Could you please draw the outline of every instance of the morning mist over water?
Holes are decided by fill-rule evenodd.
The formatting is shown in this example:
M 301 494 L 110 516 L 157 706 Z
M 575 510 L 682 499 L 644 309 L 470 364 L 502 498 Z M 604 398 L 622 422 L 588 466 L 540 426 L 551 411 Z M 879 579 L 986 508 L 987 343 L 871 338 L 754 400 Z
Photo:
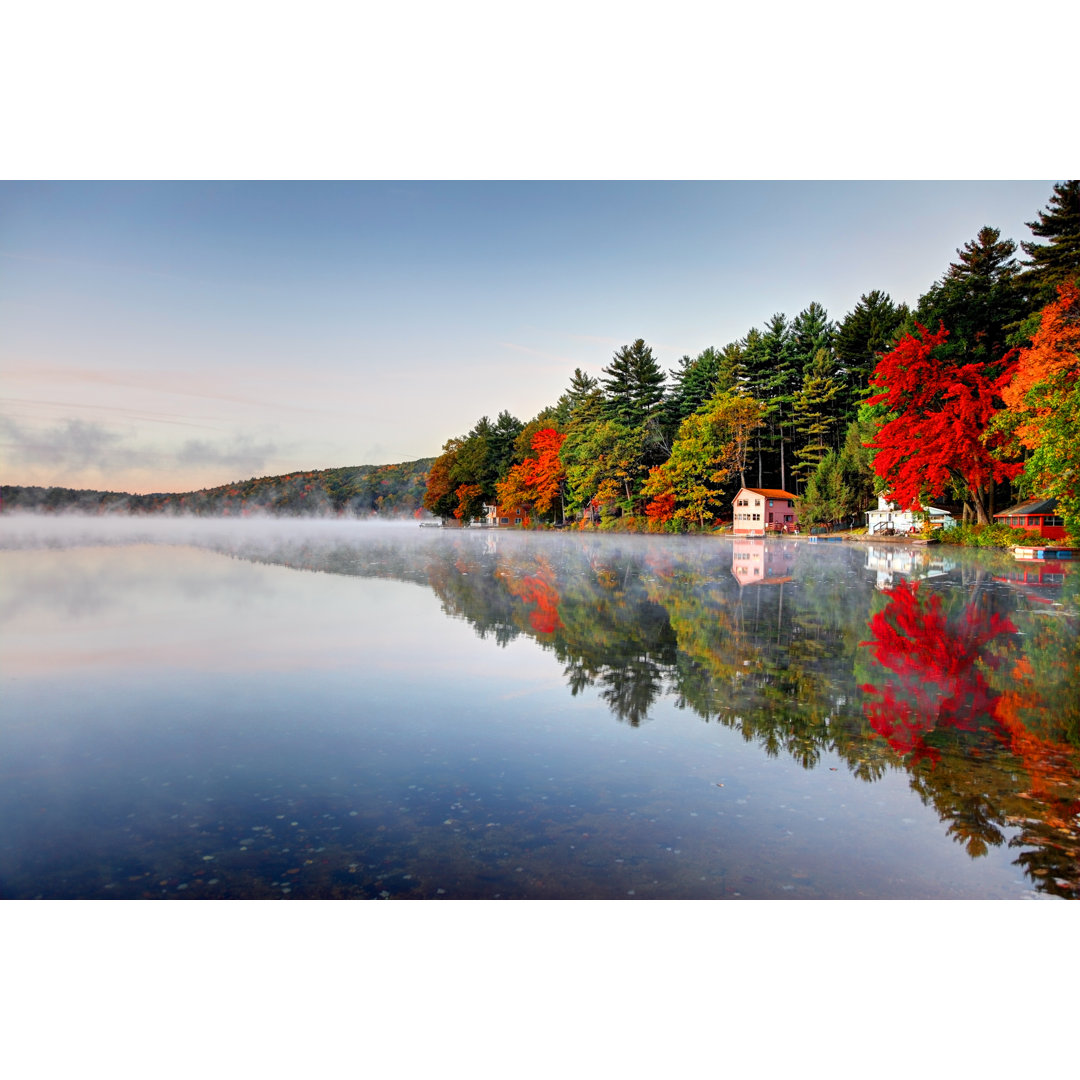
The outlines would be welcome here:
M 0 798 L 0 895 L 21 898 L 700 898 L 1075 897 L 1078 892 L 1078 596 L 1072 568 L 1020 571 L 1008 555 L 940 547 L 421 529 L 414 524 L 268 520 L 47 518 L 6 514 L 0 521 L 3 778 Z

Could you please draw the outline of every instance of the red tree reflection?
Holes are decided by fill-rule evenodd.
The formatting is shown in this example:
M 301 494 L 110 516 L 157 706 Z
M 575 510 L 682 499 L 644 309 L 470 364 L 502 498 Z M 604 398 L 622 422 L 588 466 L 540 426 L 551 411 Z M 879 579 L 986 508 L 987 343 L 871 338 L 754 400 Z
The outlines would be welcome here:
M 870 619 L 871 640 L 860 643 L 872 649 L 876 660 L 890 676 L 882 688 L 867 683 L 859 687 L 871 698 L 863 706 L 872 727 L 897 753 L 937 761 L 941 754 L 925 740 L 928 733 L 942 727 L 974 732 L 986 718 L 992 718 L 1000 695 L 989 687 L 985 672 L 998 668 L 1006 657 L 985 647 L 999 635 L 1017 630 L 1009 618 L 982 611 L 974 604 L 967 605 L 958 619 L 948 620 L 939 595 L 920 596 L 918 583 L 903 582 L 888 591 L 889 605 Z
M 528 614 L 530 627 L 539 634 L 550 634 L 564 627 L 557 610 L 561 598 L 555 586 L 555 575 L 547 560 L 538 557 L 535 561 L 536 573 L 517 576 L 510 567 L 502 567 L 497 574 L 505 581 L 508 592 L 531 609 Z

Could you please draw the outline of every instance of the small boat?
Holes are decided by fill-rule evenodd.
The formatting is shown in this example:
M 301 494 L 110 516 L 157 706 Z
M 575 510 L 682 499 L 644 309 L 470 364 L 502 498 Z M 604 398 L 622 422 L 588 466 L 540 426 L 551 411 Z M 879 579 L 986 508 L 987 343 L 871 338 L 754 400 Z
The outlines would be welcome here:
M 1015 546 L 1013 550 L 1014 558 L 1024 561 L 1069 560 L 1075 560 L 1080 559 L 1080 548 L 1053 547 L 1047 546 Z

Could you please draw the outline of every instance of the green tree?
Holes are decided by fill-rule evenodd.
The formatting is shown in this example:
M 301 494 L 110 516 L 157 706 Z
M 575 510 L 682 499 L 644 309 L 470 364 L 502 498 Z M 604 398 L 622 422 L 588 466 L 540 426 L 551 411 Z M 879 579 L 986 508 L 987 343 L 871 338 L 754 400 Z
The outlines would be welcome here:
M 796 316 L 791 325 L 792 346 L 796 365 L 799 371 L 804 373 L 815 360 L 819 351 L 824 350 L 831 355 L 836 331 L 835 325 L 829 320 L 825 308 L 814 300 L 810 305 Z
M 854 496 L 846 484 L 839 456 L 830 450 L 821 458 L 807 482 L 806 489 L 799 502 L 799 518 L 801 523 L 808 527 L 818 524 L 833 524 L 850 515 Z
M 945 275 L 920 298 L 916 311 L 916 321 L 934 331 L 942 322 L 949 331 L 949 339 L 938 351 L 939 358 L 952 362 L 998 364 L 1007 351 L 1009 331 L 1029 313 L 1030 307 L 1015 258 L 1016 244 L 1010 240 L 1002 240 L 998 229 L 984 225 L 976 238 L 957 250 L 959 261 L 951 264 Z
M 864 511 L 873 508 L 881 483 L 873 468 L 873 459 L 875 452 L 869 445 L 889 414 L 885 406 L 864 404 L 846 430 L 844 443 L 838 458 L 845 486 L 850 495 L 850 501 L 845 512 L 856 519 Z
M 795 346 L 790 327 L 783 313 L 775 313 L 766 325 L 762 338 L 762 345 L 767 374 L 764 382 L 765 398 L 769 411 L 765 421 L 765 439 L 767 447 L 776 455 L 776 467 L 779 486 L 786 491 L 793 449 L 793 403 L 801 375 L 796 359 Z
M 837 422 L 834 405 L 841 388 L 833 376 L 834 364 L 827 348 L 820 348 L 811 364 L 806 368 L 801 388 L 793 402 L 793 423 L 800 442 L 795 454 L 799 461 L 792 469 L 793 474 L 803 479 L 813 472 L 831 447 L 833 431 Z
M 769 358 L 762 332 L 753 327 L 739 344 L 745 377 L 744 387 L 747 395 L 761 403 L 764 408 L 763 420 L 767 421 L 775 410 L 775 405 L 770 403 L 770 381 Z M 764 465 L 767 445 L 766 438 L 767 434 L 764 424 L 755 429 L 753 447 L 757 476 L 756 483 L 759 488 L 764 486 L 765 474 Z
M 657 413 L 664 396 L 665 376 L 650 347 L 640 338 L 631 344 L 623 347 L 614 354 L 612 362 L 602 370 L 605 377 L 601 380 L 606 400 L 606 418 L 630 428 L 645 428 L 648 420 Z
M 604 516 L 633 512 L 635 502 L 640 498 L 640 488 L 648 469 L 644 461 L 644 430 L 630 428 L 616 421 L 601 420 L 571 425 L 560 452 L 560 458 L 566 470 L 567 506 L 568 511 L 581 511 L 596 501 Z
M 670 380 L 668 392 L 664 402 L 664 419 L 671 432 L 675 432 L 685 418 L 695 412 L 717 391 L 720 374 L 721 355 L 712 347 L 708 347 L 694 358 L 684 355 L 679 362 L 679 368 L 669 372 Z
M 680 426 L 670 458 L 663 466 L 653 469 L 643 488 L 643 495 L 654 497 L 670 494 L 674 500 L 673 514 L 676 519 L 697 523 L 702 529 L 717 516 L 724 504 L 723 488 L 737 474 L 744 474 L 751 433 L 761 422 L 763 410 L 755 400 L 738 394 L 723 393 L 706 402 L 701 410 L 687 417 Z
M 590 420 L 598 418 L 602 397 L 598 381 L 576 367 L 567 390 L 560 397 L 555 408 L 555 419 L 562 428 L 580 417 L 583 412 L 587 413 Z
M 853 310 L 844 317 L 836 331 L 834 346 L 839 366 L 839 378 L 846 391 L 841 414 L 844 424 L 853 420 L 861 403 L 869 394 L 870 379 L 878 363 L 879 355 L 891 347 L 908 313 L 905 305 L 896 306 L 888 294 L 876 289 L 867 294 L 863 294 Z
M 1047 207 L 1038 213 L 1038 220 L 1026 224 L 1035 236 L 1046 239 L 1049 243 L 1022 242 L 1021 247 L 1030 260 L 1024 267 L 1026 278 L 1035 294 L 1038 305 L 1053 302 L 1056 287 L 1062 283 L 1080 276 L 1080 179 L 1055 184 Z
M 506 476 L 515 460 L 515 443 L 524 426 L 521 422 L 503 410 L 493 425 L 487 416 L 483 416 L 462 440 L 454 455 L 449 471 L 449 479 L 456 490 L 463 485 L 471 489 L 475 487 L 480 489 L 479 504 L 495 502 L 497 482 Z

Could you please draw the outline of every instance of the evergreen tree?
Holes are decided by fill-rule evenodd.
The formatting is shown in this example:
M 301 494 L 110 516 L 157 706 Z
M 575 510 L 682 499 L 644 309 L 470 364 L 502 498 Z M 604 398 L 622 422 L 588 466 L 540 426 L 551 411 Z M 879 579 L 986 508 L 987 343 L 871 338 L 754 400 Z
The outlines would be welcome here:
M 490 465 L 494 472 L 496 480 L 504 477 L 516 460 L 515 443 L 526 425 L 503 409 L 499 414 L 488 438 L 488 454 Z
M 769 321 L 762 336 L 762 346 L 767 375 L 764 381 L 765 403 L 769 411 L 766 421 L 766 446 L 775 456 L 775 465 L 779 486 L 786 491 L 793 453 L 793 413 L 792 406 L 800 381 L 791 329 L 783 313 L 775 313 Z
M 831 354 L 836 328 L 830 320 L 824 307 L 814 300 L 810 305 L 796 316 L 791 325 L 791 334 L 796 365 L 801 373 L 805 373 L 806 369 L 813 363 L 819 351 L 824 350 Z
M 1031 309 L 1019 275 L 1019 267 L 1014 255 L 1017 246 L 1012 240 L 1001 240 L 999 229 L 984 225 L 976 238 L 957 250 L 959 261 L 951 264 L 944 277 L 919 299 L 915 321 L 934 331 L 943 323 L 949 331 L 947 343 L 940 348 L 937 355 L 951 362 L 997 364 L 1006 353 L 1009 332 Z
M 664 421 L 673 434 L 685 418 L 695 412 L 708 400 L 721 390 L 732 390 L 732 385 L 720 386 L 723 357 L 711 345 L 694 358 L 683 356 L 678 369 L 670 371 L 669 391 L 664 401 Z M 731 379 L 730 367 L 724 371 L 725 381 Z
M 820 348 L 804 376 L 802 386 L 793 403 L 794 428 L 799 438 L 799 448 L 795 451 L 798 462 L 792 470 L 793 475 L 804 479 L 815 470 L 818 464 L 830 450 L 836 418 L 833 406 L 841 388 L 833 376 L 833 361 L 827 349 Z
M 718 366 L 717 389 L 718 393 L 729 392 L 747 392 L 747 373 L 744 348 L 741 342 L 736 341 L 728 344 L 721 350 Z
M 555 417 L 560 425 L 565 426 L 575 419 L 582 408 L 595 408 L 600 400 L 599 384 L 597 380 L 576 367 L 567 390 L 560 397 L 555 408 Z
M 799 520 L 808 527 L 818 524 L 834 524 L 848 517 L 853 499 L 845 481 L 839 458 L 834 452 L 828 451 L 816 465 L 808 480 L 805 492 L 799 502 Z
M 482 417 L 464 438 L 449 469 L 449 479 L 458 487 L 466 486 L 469 490 L 470 508 L 494 502 L 496 497 L 495 483 L 507 475 L 515 460 L 515 441 L 525 425 L 504 410 L 499 415 L 494 425 L 486 415 Z
M 845 433 L 844 445 L 838 457 L 845 485 L 851 495 L 851 502 L 847 512 L 854 516 L 873 507 L 881 484 L 873 468 L 874 451 L 869 445 L 889 414 L 883 405 L 863 405 Z
M 602 385 L 605 393 L 607 418 L 631 428 L 644 428 L 648 420 L 656 414 L 663 399 L 665 382 L 665 374 L 653 356 L 651 348 L 640 338 L 631 345 L 625 346 L 616 352 L 611 363 L 603 369 Z
M 765 347 L 763 334 L 756 328 L 752 328 L 739 345 L 745 373 L 745 389 L 747 394 L 764 406 L 763 420 L 767 423 L 775 408 L 769 401 L 769 380 L 768 355 Z M 754 455 L 757 475 L 756 484 L 759 488 L 764 486 L 765 471 L 764 466 L 767 442 L 765 425 L 761 424 L 754 433 Z
M 1036 237 L 1047 239 L 1049 243 L 1022 242 L 1021 247 L 1030 260 L 1025 266 L 1025 276 L 1036 295 L 1037 304 L 1044 304 L 1054 301 L 1058 284 L 1080 277 L 1080 179 L 1055 184 L 1047 208 L 1038 212 L 1038 221 L 1026 223 Z
M 894 305 L 889 295 L 878 290 L 874 290 L 868 294 L 862 295 L 854 310 L 846 315 L 837 329 L 834 342 L 839 369 L 839 378 L 846 391 L 841 414 L 843 422 L 848 423 L 854 418 L 861 402 L 868 395 L 870 379 L 877 365 L 880 354 L 888 350 L 908 313 L 906 307 Z

